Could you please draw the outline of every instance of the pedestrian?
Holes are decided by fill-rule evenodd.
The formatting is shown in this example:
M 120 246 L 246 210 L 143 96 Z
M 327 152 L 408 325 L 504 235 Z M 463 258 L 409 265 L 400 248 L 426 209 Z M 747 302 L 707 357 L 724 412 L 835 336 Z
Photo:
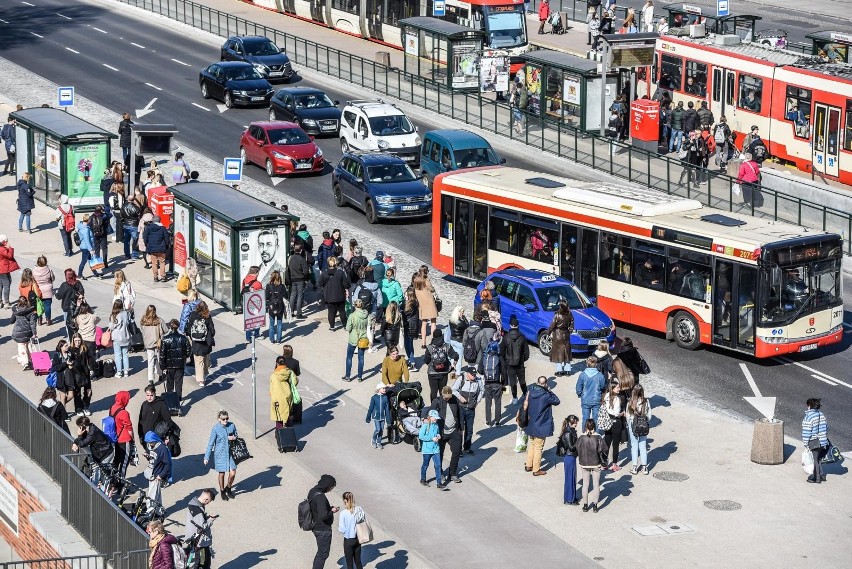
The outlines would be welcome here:
M 233 487 L 236 474 L 237 466 L 230 452 L 230 442 L 236 440 L 238 435 L 236 427 L 229 419 L 228 411 L 220 410 L 217 415 L 217 422 L 212 428 L 205 452 L 203 462 L 206 467 L 212 454 L 213 459 L 213 466 L 217 473 L 219 489 L 224 501 L 235 498 Z
M 401 381 L 408 382 L 410 378 L 409 373 L 409 366 L 405 358 L 400 355 L 398 346 L 394 346 L 390 348 L 388 355 L 383 359 L 381 370 L 382 381 L 384 385 L 391 386 Z
M 128 311 L 132 315 L 134 310 L 136 295 L 134 290 L 124 271 L 120 269 L 115 272 L 113 287 L 113 296 L 114 300 L 120 300 L 124 309 Z
M 166 382 L 166 392 L 175 392 L 178 402 L 182 402 L 184 372 L 185 366 L 191 353 L 190 339 L 178 332 L 179 322 L 173 318 L 168 324 L 168 331 L 162 338 L 158 350 L 158 361 Z M 176 414 L 181 415 L 180 407 Z
M 626 428 L 629 436 L 632 466 L 630 473 L 634 475 L 641 471 L 644 475 L 648 475 L 647 437 L 652 415 L 649 401 L 645 397 L 644 388 L 640 385 L 635 385 L 630 396 L 626 413 Z
M 108 327 L 111 332 L 116 369 L 116 378 L 130 377 L 129 354 L 129 349 L 131 337 L 130 326 L 130 317 L 128 312 L 124 307 L 120 299 L 116 299 L 113 303 L 109 321 Z
M 165 273 L 166 269 L 165 263 L 166 253 L 169 247 L 169 234 L 167 229 L 162 225 L 160 216 L 154 215 L 151 221 L 145 228 L 143 234 L 143 239 L 145 248 L 150 261 L 154 282 L 166 281 L 166 277 Z
M 730 151 L 732 146 L 731 141 L 732 132 L 729 126 L 725 115 L 721 115 L 718 122 L 713 128 L 713 135 L 716 147 L 715 165 L 719 166 L 720 171 L 725 171 L 727 167 L 727 162 L 730 156 Z
M 586 360 L 586 369 L 579 374 L 576 385 L 576 394 L 580 399 L 582 411 L 582 424 L 586 425 L 586 420 L 590 418 L 597 424 L 602 394 L 606 387 L 606 380 L 603 375 L 597 368 L 597 358 L 593 356 L 589 356 Z
M 395 277 L 396 271 L 394 268 L 386 268 L 385 275 L 381 282 L 382 300 L 382 308 L 386 308 L 392 301 L 399 305 L 403 302 L 404 298 L 403 290 L 401 285 Z
M 827 455 L 830 445 L 828 437 L 828 426 L 826 418 L 821 409 L 821 399 L 815 398 L 809 398 L 806 403 L 807 408 L 802 423 L 802 441 L 806 450 L 813 454 L 813 472 L 806 480 L 810 483 L 821 483 L 826 481 L 826 476 L 821 470 L 821 461 Z
M 383 251 L 379 250 L 375 254 L 374 258 L 368 263 L 373 269 L 373 275 L 375 282 L 381 285 L 382 281 L 385 277 L 385 274 L 387 267 L 384 262 L 385 255 Z
M 654 5 L 653 0 L 647 0 L 641 11 L 641 19 L 643 27 L 645 32 L 650 33 L 654 33 Z
M 669 151 L 670 153 L 674 151 L 678 153 L 678 159 L 683 143 L 683 138 L 684 134 L 683 127 L 683 116 L 685 112 L 683 108 L 683 100 L 677 102 L 676 106 L 671 112 L 671 116 L 670 118 L 672 135 L 669 141 Z
M 540 23 L 538 34 L 544 34 L 544 27 L 549 17 L 550 13 L 550 9 L 549 5 L 548 0 L 541 0 L 538 10 L 538 15 Z
M 117 132 L 119 136 L 119 145 L 122 151 L 123 160 L 127 160 L 130 154 L 132 135 L 132 125 L 134 124 L 131 118 L 131 114 L 127 112 L 122 114 L 122 119 L 119 124 Z
M 619 383 L 609 381 L 601 400 L 601 407 L 599 413 L 607 413 L 608 417 L 609 428 L 604 430 L 604 440 L 607 450 L 607 454 L 609 454 L 609 448 L 612 447 L 612 461 L 606 463 L 606 469 L 616 472 L 620 470 L 618 454 L 624 431 L 625 424 L 624 419 L 626 406 L 625 398 L 621 393 Z
M 399 343 L 400 333 L 402 326 L 402 316 L 397 301 L 391 301 L 386 308 L 384 312 L 380 329 L 380 334 L 383 338 L 388 356 L 393 348 L 397 348 Z
M 604 441 L 596 431 L 596 424 L 593 419 L 589 419 L 584 422 L 584 433 L 578 437 L 576 446 L 577 450 L 577 463 L 580 468 L 583 491 L 582 499 L 583 505 L 583 512 L 588 512 L 591 508 L 596 514 L 598 511 L 598 503 L 600 495 L 600 472 L 602 468 L 602 458 L 607 451 Z
M 100 257 L 103 261 L 105 268 L 109 266 L 108 249 L 108 234 L 110 230 L 109 220 L 109 216 L 102 205 L 97 205 L 94 211 L 89 218 L 89 222 L 94 244 L 92 255 L 96 257 Z
M 294 357 L 294 350 L 292 346 L 288 344 L 282 345 L 282 354 L 285 359 L 285 362 L 288 368 L 289 368 L 294 372 L 296 376 L 301 376 L 300 365 L 299 360 Z
M 97 353 L 98 347 L 95 342 L 96 338 L 96 328 L 101 319 L 94 314 L 89 304 L 83 301 L 79 306 L 74 322 L 76 332 L 74 336 L 79 335 L 86 347 L 86 353 L 89 369 L 94 373 L 94 377 L 101 378 L 97 366 Z
M 57 225 L 62 241 L 65 252 L 65 256 L 73 256 L 72 234 L 75 228 L 75 214 L 73 206 L 68 203 L 68 195 L 62 194 L 59 198 L 59 204 L 57 205 L 56 216 Z
M 510 329 L 503 337 L 501 343 L 501 354 L 505 364 L 507 380 L 511 389 L 513 406 L 518 402 L 518 386 L 520 386 L 522 399 L 527 394 L 527 388 L 525 378 L 525 364 L 529 357 L 529 344 L 519 329 L 519 321 L 516 315 L 512 314 L 509 319 Z
M 478 366 L 477 370 L 482 377 L 486 411 L 486 425 L 491 426 L 499 425 L 502 414 L 502 398 L 505 361 L 501 353 L 501 343 L 495 339 L 488 344 Z M 524 394 L 526 394 L 526 388 L 524 384 Z M 492 416 L 492 406 L 493 408 L 493 419 Z
M 277 356 L 276 361 L 276 366 L 270 377 L 270 419 L 275 422 L 276 430 L 291 426 L 293 422 L 292 409 L 293 409 L 295 388 L 298 384 L 298 376 L 288 367 L 284 356 Z M 282 453 L 284 449 L 279 449 Z
M 78 416 L 75 422 L 77 429 L 77 436 L 74 440 L 71 448 L 74 453 L 79 452 L 83 449 L 88 449 L 91 456 L 94 461 L 93 467 L 98 473 L 93 476 L 96 480 L 101 469 L 110 467 L 114 458 L 114 446 L 112 441 L 104 434 L 102 430 L 95 426 L 87 416 Z
M 69 418 L 64 406 L 59 399 L 56 389 L 52 387 L 47 387 L 44 391 L 37 406 L 38 411 L 53 421 L 55 425 L 70 435 L 70 431 L 67 424 Z
M 24 296 L 20 296 L 17 303 L 12 309 L 12 320 L 13 328 L 11 334 L 12 340 L 17 344 L 17 359 L 23 370 L 29 370 L 33 368 L 30 361 L 30 343 L 33 339 L 38 340 L 37 327 L 37 322 L 38 318 L 35 306 L 30 305 L 28 298 Z
M 48 265 L 47 259 L 44 255 L 40 255 L 36 261 L 36 265 L 32 270 L 33 277 L 41 293 L 43 312 L 38 324 L 50 325 L 52 322 L 52 302 L 54 294 L 53 288 L 53 284 L 55 280 L 55 275 Z
M 172 185 L 175 185 L 187 182 L 191 171 L 190 167 L 184 158 L 184 152 L 176 152 L 173 160 L 170 166 L 171 177 Z
M 120 208 L 122 228 L 122 239 L 124 247 L 124 255 L 126 260 L 135 259 L 139 259 L 138 249 L 139 225 L 143 215 L 145 206 L 144 200 L 135 193 L 132 197 L 124 201 Z
M 442 482 L 442 463 L 439 443 L 441 439 L 439 425 L 440 415 L 438 411 L 431 409 L 428 413 L 421 426 L 418 436 L 421 443 L 422 465 L 421 464 L 420 484 L 424 486 L 429 486 L 426 476 L 429 464 L 433 463 L 437 486 L 438 490 L 448 490 L 447 484 Z
M 87 348 L 80 334 L 76 333 L 71 339 L 71 345 L 69 352 L 71 359 L 71 369 L 73 374 L 75 390 L 74 402 L 75 414 L 80 415 L 91 416 L 90 408 L 92 395 L 92 387 L 91 382 L 95 371 L 90 366 L 90 359 L 87 353 Z
M 657 32 L 660 36 L 667 35 L 669 31 L 669 25 L 667 20 L 665 17 L 661 17 L 657 25 Z
M 189 318 L 195 311 L 198 305 L 201 301 L 198 297 L 197 289 L 191 288 L 187 293 L 187 299 L 182 305 L 181 313 L 179 319 L 179 326 L 178 330 L 181 334 L 188 335 L 188 331 L 186 327 Z
M 453 310 L 450 316 L 448 325 L 444 330 L 445 341 L 449 344 L 456 353 L 461 355 L 464 351 L 463 342 L 465 332 L 469 325 L 468 319 L 466 318 L 463 306 L 456 306 Z M 462 359 L 460 356 L 455 363 L 455 373 L 460 376 L 462 372 Z
M 697 131 L 689 131 L 686 140 L 678 156 L 683 161 L 683 169 L 679 177 L 678 185 L 683 185 L 685 177 L 687 187 L 699 185 L 698 169 L 702 161 L 702 154 L 701 150 L 702 142 L 700 135 Z
M 474 454 L 472 447 L 472 440 L 477 404 L 483 399 L 485 388 L 483 378 L 477 374 L 476 366 L 468 366 L 462 370 L 462 374 L 458 375 L 452 386 L 452 393 L 460 403 L 460 426 L 463 430 L 462 450 L 468 454 Z M 499 409 L 494 415 L 499 419 Z
M 32 270 L 26 267 L 22 272 L 18 290 L 19 288 L 19 296 L 25 296 L 29 301 L 31 306 L 38 307 L 38 301 L 42 299 L 42 292 L 38 284 L 34 279 Z
M 146 528 L 149 538 L 149 546 L 151 550 L 149 556 L 149 563 L 148 565 L 150 569 L 175 569 L 176 566 L 175 561 L 174 547 L 182 547 L 173 535 L 165 531 L 162 520 L 152 520 L 147 524 Z
M 195 372 L 195 379 L 199 386 L 204 386 L 210 367 L 210 355 L 215 344 L 215 327 L 207 303 L 203 300 L 198 302 L 195 309 L 188 318 L 185 330 L 191 341 L 191 352 L 193 357 Z
M 17 209 L 20 213 L 18 222 L 19 232 L 24 232 L 23 224 L 26 220 L 26 231 L 32 234 L 31 223 L 31 213 L 35 206 L 34 196 L 36 191 L 30 184 L 30 180 L 31 176 L 29 172 L 24 172 L 16 187 L 18 193 L 17 204 Z
M 117 392 L 115 396 L 114 403 L 109 410 L 109 416 L 114 420 L 116 437 L 114 467 L 118 476 L 123 480 L 126 476 L 126 471 L 131 459 L 135 454 L 135 440 L 131 418 L 127 408 L 130 398 L 130 392 L 121 390 Z
M 374 449 L 383 449 L 382 439 L 384 428 L 393 422 L 390 411 L 386 390 L 387 385 L 380 381 L 375 388 L 376 392 L 371 398 L 365 421 L 368 425 L 372 420 L 374 426 L 374 430 L 371 441 L 371 444 Z
M 361 508 L 355 505 L 354 496 L 352 492 L 344 492 L 342 496 L 343 504 L 343 508 L 340 513 L 338 530 L 344 537 L 343 546 L 346 569 L 363 569 L 363 565 L 361 559 L 361 544 L 357 536 L 356 525 L 366 520 L 366 516 Z
M 60 300 L 66 326 L 66 333 L 69 339 L 76 330 L 76 326 L 75 319 L 85 298 L 84 288 L 81 282 L 77 280 L 77 274 L 70 268 L 64 271 L 65 282 L 61 284 L 54 296 Z M 2 245 L 4 236 L 0 235 L 0 261 L 2 261 L 3 251 Z M 5 301 L 8 305 L 8 291 L 4 290 Z M 2 262 L 0 262 L 0 271 L 2 271 Z M 18 268 L 16 262 L 14 267 Z M 4 282 L 0 279 L 0 283 Z
M 312 271 L 306 259 L 307 254 L 302 244 L 298 242 L 293 246 L 293 254 L 291 254 L 287 262 L 287 268 L 285 272 L 285 283 L 290 289 L 290 304 L 295 317 L 299 319 L 304 319 L 303 311 L 304 295 L 306 284 L 312 277 Z
M 14 257 L 14 249 L 10 246 L 6 235 L 0 235 L 0 298 L 0 308 L 6 307 L 13 308 L 10 300 L 11 274 L 20 268 Z
M 354 310 L 347 320 L 345 328 L 348 333 L 345 372 L 341 380 L 347 382 L 352 381 L 351 372 L 352 360 L 356 350 L 358 354 L 358 374 L 357 378 L 359 382 L 363 381 L 364 361 L 364 354 L 366 349 L 369 344 L 368 335 L 368 317 L 361 299 L 357 297 L 354 304 Z
M 421 348 L 426 349 L 426 344 L 427 334 L 430 327 L 434 330 L 438 314 L 435 289 L 428 277 L 428 269 L 425 270 L 421 267 L 413 281 L 413 285 L 419 309 L 419 318 L 421 322 L 421 327 L 420 336 L 422 341 Z
M 355 287 L 352 297 L 357 300 L 361 300 L 364 309 L 367 315 L 367 331 L 368 347 L 372 353 L 377 349 L 374 344 L 375 338 L 375 327 L 380 312 L 383 299 L 379 283 L 375 281 L 373 266 L 367 265 L 363 270 L 363 278 L 358 286 Z
M 515 81 L 513 82 L 510 94 L 510 105 L 512 108 L 513 127 L 515 134 L 520 135 L 524 134 L 525 125 L 524 114 L 529 102 L 529 93 L 523 80 L 518 72 L 515 77 Z
M 326 259 L 327 269 L 321 273 L 320 284 L 323 290 L 323 297 L 327 306 L 327 318 L 330 332 L 336 330 L 336 318 L 339 316 L 342 328 L 346 328 L 347 320 L 345 305 L 351 284 L 349 277 L 346 270 L 337 266 L 337 260 L 334 256 Z
M 10 174 L 14 176 L 16 172 L 16 121 L 10 114 L 7 119 L 7 123 L 3 125 L 2 130 L 0 130 L 0 139 L 3 140 L 7 156 L 4 166 L 3 175 Z
M 88 223 L 89 219 L 89 214 L 84 214 L 82 219 L 77 223 L 77 232 L 80 242 L 79 246 L 81 253 L 81 259 L 79 264 L 77 273 L 80 279 L 85 280 L 86 277 L 83 274 L 84 269 L 88 266 L 94 276 L 99 278 L 103 276 L 94 267 L 91 262 L 94 245 L 93 237 Z
M 546 475 L 546 471 L 541 468 L 542 455 L 546 437 L 553 435 L 554 425 L 552 407 L 560 404 L 560 399 L 547 387 L 547 380 L 546 376 L 540 376 L 535 384 L 531 386 L 524 401 L 524 406 L 527 410 L 529 421 L 524 431 L 529 438 L 525 468 L 525 472 L 532 472 L 534 476 L 541 476 Z
M 150 462 L 146 473 L 150 469 L 148 477 L 149 482 L 146 494 L 149 508 L 154 511 L 163 504 L 161 491 L 164 483 L 169 483 L 172 475 L 172 457 L 170 451 L 159 435 L 152 431 L 147 431 L 144 436 L 144 442 L 146 446 L 146 459 Z
M 683 114 L 683 131 L 686 133 L 691 133 L 697 130 L 700 126 L 697 112 L 694 108 L 694 101 L 688 101 L 686 110 Z
M 331 506 L 326 496 L 330 492 L 336 487 L 336 481 L 334 477 L 324 473 L 320 478 L 316 486 L 309 491 L 307 498 L 311 511 L 314 526 L 312 530 L 317 544 L 317 552 L 313 560 L 312 569 L 323 569 L 330 552 L 332 536 L 331 526 L 333 522 L 334 514 L 338 512 L 340 508 Z
M 159 352 L 163 337 L 168 331 L 165 321 L 158 316 L 155 305 L 149 305 L 140 321 L 140 327 L 146 352 L 148 379 L 149 383 L 159 382 L 163 374 L 160 363 Z
M 317 257 L 317 267 L 321 274 L 326 270 L 328 260 L 333 257 L 333 252 L 335 244 L 331 238 L 330 232 L 324 231 L 322 235 L 323 239 L 317 250 L 316 259 Z
M 638 384 L 640 375 L 651 373 L 644 359 L 634 345 L 631 337 L 626 337 L 622 339 L 621 347 L 616 361 L 621 361 L 633 377 L 634 382 Z M 614 370 L 618 365 L 614 363 Z
M 427 371 L 427 375 L 430 391 L 429 400 L 434 401 L 438 396 L 441 389 L 447 385 L 448 376 L 451 371 L 454 363 L 461 357 L 445 342 L 442 330 L 435 328 L 431 342 L 424 354 L 423 362 L 428 366 Z
M 748 206 L 760 207 L 763 203 L 760 194 L 760 185 L 761 181 L 760 166 L 753 158 L 752 154 L 747 152 L 743 154 L 743 161 L 740 166 L 737 178 L 736 183 L 740 185 L 743 201 Z
M 404 293 L 404 299 L 401 314 L 403 322 L 403 342 L 409 369 L 413 371 L 417 369 L 415 361 L 414 344 L 414 340 L 420 333 L 419 305 L 413 287 L 408 287 Z
M 587 22 L 588 26 L 587 45 L 591 45 L 593 50 L 596 50 L 599 42 L 601 22 L 597 12 L 589 10 L 588 14 L 588 18 Z
M 563 458 L 564 479 L 563 504 L 568 505 L 578 505 L 579 501 L 576 490 L 576 475 L 577 443 L 578 437 L 576 429 L 580 419 L 575 415 L 571 414 L 563 422 L 561 432 L 557 442 L 556 451 L 557 456 Z
M 448 444 L 450 448 L 450 460 L 446 479 L 460 484 L 461 480 L 458 476 L 458 464 L 461 452 L 462 443 L 461 422 L 462 418 L 459 399 L 454 395 L 451 387 L 445 385 L 441 388 L 440 395 L 433 400 L 431 409 L 438 412 L 440 419 L 440 436 L 439 445 L 441 466 L 443 463 L 443 459 L 446 455 L 445 450 Z
M 137 424 L 137 433 L 140 440 L 144 439 L 145 433 L 155 430 L 155 426 L 160 422 L 165 422 L 168 426 L 172 423 L 167 404 L 157 394 L 155 385 L 149 383 L 144 389 L 144 394 L 145 400 L 141 403 Z
M 573 333 L 574 321 L 573 315 L 566 300 L 561 300 L 558 305 L 556 312 L 552 320 L 548 331 L 551 337 L 552 347 L 549 357 L 550 361 L 555 364 L 556 369 L 555 374 L 557 377 L 569 375 L 572 369 L 571 334 Z
M 613 358 L 609 348 L 609 343 L 605 340 L 599 341 L 595 350 L 592 355 L 594 355 L 597 359 L 597 369 L 604 375 L 605 379 L 610 379 L 613 373 Z
M 274 270 L 270 276 L 270 280 L 265 289 L 266 304 L 270 320 L 268 335 L 270 343 L 274 344 L 283 342 L 282 327 L 283 329 L 283 319 L 287 312 L 287 293 L 286 288 L 283 283 L 280 271 Z
M 706 130 L 709 132 L 711 128 L 716 121 L 712 111 L 708 108 L 707 101 L 702 100 L 699 105 L 699 108 L 697 112 L 698 118 L 698 125 L 701 130 Z
M 187 512 L 184 535 L 184 543 L 188 544 L 189 554 L 195 553 L 196 569 L 210 569 L 212 557 L 211 553 L 212 539 L 212 524 L 220 516 L 216 515 L 207 515 L 206 506 L 215 500 L 216 493 L 214 489 L 208 488 L 200 491 L 198 495 L 190 500 L 187 508 Z
M 63 406 L 74 399 L 76 387 L 73 379 L 72 362 L 70 351 L 70 345 L 67 340 L 63 339 L 58 341 L 55 351 L 51 355 L 51 372 L 56 373 L 56 389 L 61 395 L 60 399 Z M 73 412 L 67 415 L 70 419 L 75 416 L 77 412 Z

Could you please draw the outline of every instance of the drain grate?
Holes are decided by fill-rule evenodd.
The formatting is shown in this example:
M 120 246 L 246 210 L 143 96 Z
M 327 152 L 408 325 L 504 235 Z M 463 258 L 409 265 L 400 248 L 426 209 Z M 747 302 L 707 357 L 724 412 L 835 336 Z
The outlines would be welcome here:
M 738 510 L 742 508 L 741 504 L 737 502 L 729 500 L 712 500 L 703 502 L 704 506 L 710 509 L 721 511 L 733 511 Z
M 690 477 L 688 475 L 683 473 L 671 471 L 662 471 L 653 473 L 653 477 L 661 480 L 666 481 L 681 482 L 686 480 Z

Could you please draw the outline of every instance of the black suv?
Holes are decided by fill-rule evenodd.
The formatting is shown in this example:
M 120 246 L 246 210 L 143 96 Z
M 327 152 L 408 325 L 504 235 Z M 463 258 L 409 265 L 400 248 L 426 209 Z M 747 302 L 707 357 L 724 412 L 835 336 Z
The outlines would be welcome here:
M 317 136 L 329 135 L 338 136 L 341 111 L 337 107 L 340 101 L 333 101 L 322 91 L 318 89 L 305 87 L 290 87 L 281 89 L 275 94 L 270 102 L 269 121 L 281 120 L 293 122 L 300 125 L 306 133 Z
M 270 81 L 278 80 L 289 81 L 295 74 L 287 55 L 270 40 L 263 36 L 232 36 L 221 46 L 221 61 L 243 61 L 252 64 L 258 72 Z

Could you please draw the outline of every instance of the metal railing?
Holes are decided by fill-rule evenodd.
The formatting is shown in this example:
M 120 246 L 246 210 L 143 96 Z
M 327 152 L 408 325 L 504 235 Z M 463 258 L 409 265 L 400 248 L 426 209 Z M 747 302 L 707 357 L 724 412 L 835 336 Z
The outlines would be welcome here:
M 286 51 L 291 60 L 299 65 L 475 126 L 514 139 L 541 150 L 594 168 L 616 177 L 643 184 L 670 194 L 697 199 L 705 205 L 724 210 L 741 212 L 837 233 L 843 236 L 846 254 L 852 254 L 852 214 L 778 191 L 768 186 L 761 187 L 758 201 L 745 202 L 734 191 L 735 178 L 722 173 L 702 170 L 701 175 L 705 182 L 696 187 L 679 183 L 684 166 L 682 161 L 630 146 L 580 129 L 543 111 L 540 116 L 527 116 L 523 135 L 516 134 L 511 110 L 506 103 L 483 97 L 480 93 L 454 93 L 444 84 L 285 32 L 187 0 L 117 0 L 144 9 L 223 37 L 235 35 L 265 35 Z M 547 99 L 542 95 L 541 103 L 544 110 Z
M 107 555 L 91 555 L 89 556 L 78 556 L 20 561 L 6 562 L 0 562 L 0 569 L 107 569 Z

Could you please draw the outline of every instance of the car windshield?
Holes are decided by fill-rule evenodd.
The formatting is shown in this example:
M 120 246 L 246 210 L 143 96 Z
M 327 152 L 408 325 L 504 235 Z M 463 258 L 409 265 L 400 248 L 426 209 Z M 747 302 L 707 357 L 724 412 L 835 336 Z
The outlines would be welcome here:
M 285 129 L 270 129 L 267 132 L 271 145 L 288 145 L 305 144 L 311 142 L 311 140 L 307 134 L 302 130 L 297 128 L 289 128 Z
M 488 47 L 495 48 L 520 47 L 527 44 L 526 25 L 523 5 L 515 6 L 483 6 L 486 17 L 486 34 L 488 41 Z
M 375 166 L 368 167 L 368 177 L 370 182 L 377 183 L 385 183 L 406 182 L 413 181 L 417 179 L 414 173 L 407 164 L 398 163 Z
M 458 157 L 457 162 L 459 168 L 469 168 L 482 166 L 499 165 L 499 160 L 494 151 L 490 148 L 474 148 L 455 151 Z
M 272 41 L 267 40 L 265 41 L 255 42 L 249 43 L 244 41 L 244 44 L 247 55 L 254 56 L 265 56 L 279 54 L 280 50 Z
M 246 80 L 258 80 L 263 78 L 254 67 L 246 66 L 247 67 L 229 68 L 225 68 L 224 73 L 227 80 L 235 81 Z
M 313 94 L 303 95 L 295 97 L 295 105 L 297 109 L 308 108 L 306 109 L 334 107 L 334 105 L 327 95 L 323 93 Z
M 561 300 L 567 300 L 570 309 L 581 309 L 586 308 L 592 304 L 584 293 L 577 288 L 573 286 L 565 284 L 560 285 L 536 289 L 536 293 L 538 297 L 543 310 L 550 312 L 555 312 Z
M 764 304 L 761 313 L 761 324 L 766 325 L 785 324 L 794 320 L 799 316 L 837 305 L 841 302 L 840 281 L 841 260 L 837 258 L 817 261 L 803 265 L 763 269 L 761 276 L 761 297 Z M 751 299 L 740 299 L 742 304 Z
M 370 128 L 374 134 L 382 136 L 393 135 L 410 134 L 414 131 L 414 127 L 405 115 L 389 115 L 391 116 L 375 117 L 369 118 Z

